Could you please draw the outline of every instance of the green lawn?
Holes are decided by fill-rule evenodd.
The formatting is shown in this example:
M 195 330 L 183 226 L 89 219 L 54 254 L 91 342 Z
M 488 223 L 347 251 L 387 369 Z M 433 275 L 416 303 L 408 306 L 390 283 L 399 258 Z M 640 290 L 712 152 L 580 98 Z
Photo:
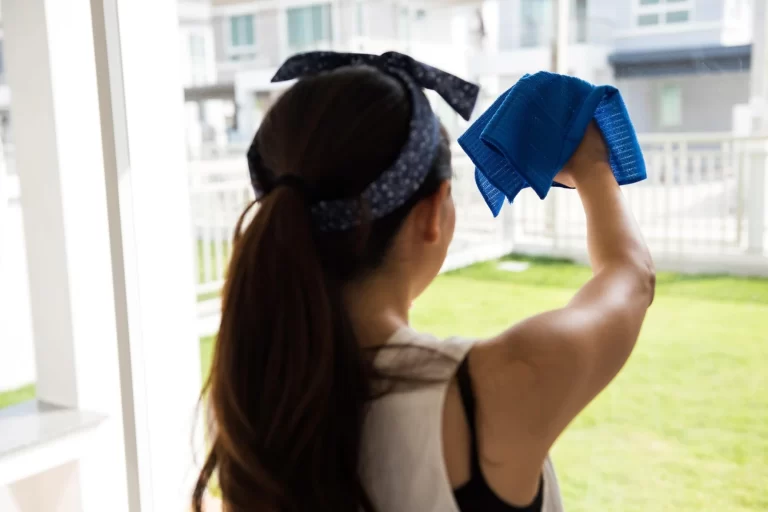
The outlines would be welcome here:
M 617 380 L 582 413 L 558 442 L 553 452 L 568 512 L 603 510 L 628 512 L 725 510 L 736 512 L 768 510 L 768 318 L 768 280 L 712 276 L 703 277 L 659 274 L 657 296 L 633 356 Z M 494 334 L 520 318 L 566 304 L 576 288 L 589 277 L 588 269 L 557 261 L 531 260 L 531 268 L 521 274 L 498 271 L 495 263 L 485 263 L 439 277 L 414 307 L 412 321 L 417 328 L 444 335 L 484 336 Z M 210 364 L 211 338 L 200 341 L 204 374 Z M 0 405 L 8 400 L 0 394 Z
M 0 393 L 0 409 L 26 401 L 31 400 L 35 397 L 35 386 L 31 384 L 18 389 Z
M 618 379 L 583 412 L 560 439 L 553 451 L 568 512 L 605 510 L 629 512 L 727 510 L 732 512 L 768 510 L 768 339 L 768 281 L 720 277 L 696 277 L 661 274 L 655 301 L 634 354 Z M 522 273 L 501 272 L 490 262 L 440 277 L 414 308 L 413 322 L 417 327 L 443 335 L 483 336 L 495 333 L 517 319 L 565 304 L 577 286 L 590 276 L 587 269 L 556 262 L 534 262 L 530 270 Z

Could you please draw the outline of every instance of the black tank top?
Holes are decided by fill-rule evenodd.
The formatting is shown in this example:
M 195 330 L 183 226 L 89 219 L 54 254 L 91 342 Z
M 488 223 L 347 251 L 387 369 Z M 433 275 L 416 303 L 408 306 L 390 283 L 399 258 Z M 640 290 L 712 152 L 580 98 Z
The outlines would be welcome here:
M 470 480 L 459 488 L 454 490 L 454 497 L 459 506 L 461 512 L 542 512 L 544 479 L 540 479 L 539 489 L 536 496 L 530 505 L 520 508 L 507 503 L 497 496 L 487 483 L 482 473 L 480 465 L 475 420 L 475 399 L 468 367 L 467 358 L 464 358 L 457 371 L 457 379 L 461 397 L 470 432 L 470 457 L 471 463 Z

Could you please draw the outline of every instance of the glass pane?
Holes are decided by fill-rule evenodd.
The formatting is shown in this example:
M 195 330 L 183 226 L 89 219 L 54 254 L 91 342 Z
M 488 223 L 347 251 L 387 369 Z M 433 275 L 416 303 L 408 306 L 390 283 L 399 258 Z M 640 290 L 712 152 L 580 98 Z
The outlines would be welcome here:
M 676 85 L 666 85 L 661 89 L 659 105 L 660 111 L 660 124 L 665 127 L 672 127 L 679 126 L 682 122 L 682 92 L 680 87 Z
M 689 20 L 689 11 L 675 11 L 666 13 L 666 23 L 676 23 L 685 22 Z
M 240 45 L 240 18 L 236 16 L 230 18 L 230 40 L 231 46 L 236 47 Z
M 576 36 L 575 42 L 582 43 L 587 41 L 588 20 L 587 13 L 587 0 L 575 0 Z
M 15 159 L 15 146 L 12 134 L 12 122 L 10 109 L 12 98 L 6 79 L 4 64 L 6 47 L 0 32 L 0 410 L 35 398 L 36 371 L 30 302 L 30 292 L 27 274 L 27 258 L 19 177 Z M 7 454 L 0 453 L 0 458 Z
M 325 19 L 325 6 L 313 6 L 311 11 L 312 23 L 312 33 L 311 37 L 313 43 L 325 39 L 326 20 Z
M 360 36 L 364 35 L 364 7 L 362 2 L 358 1 L 356 5 L 356 35 Z
M 331 5 L 324 5 L 324 34 L 322 39 L 330 43 L 334 39 L 333 35 L 332 10 Z
M 293 48 L 298 48 L 303 46 L 306 41 L 307 33 L 304 22 L 306 15 L 306 8 L 294 8 L 287 10 L 288 36 L 289 45 Z
M 638 26 L 646 26 L 657 25 L 659 22 L 659 14 L 647 14 L 638 16 L 637 21 Z
M 660 2 L 660 0 L 640 0 L 640 5 L 652 5 L 659 4 Z
M 245 24 L 244 33 L 244 44 L 251 46 L 255 43 L 254 34 L 254 15 L 249 15 L 244 17 L 244 26 Z
M 535 47 L 546 43 L 545 36 L 551 10 L 551 3 L 546 0 L 521 0 L 521 46 L 526 47 Z

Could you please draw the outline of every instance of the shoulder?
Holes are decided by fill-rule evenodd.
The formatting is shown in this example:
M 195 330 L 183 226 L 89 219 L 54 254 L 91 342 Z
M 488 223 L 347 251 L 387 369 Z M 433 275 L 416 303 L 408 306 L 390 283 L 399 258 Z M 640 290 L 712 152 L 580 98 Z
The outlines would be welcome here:
M 459 337 L 453 337 L 443 338 L 408 327 L 403 327 L 393 335 L 385 346 L 379 348 L 375 361 L 377 369 L 387 374 L 393 372 L 397 375 L 406 372 L 406 376 L 411 376 L 428 380 L 448 382 L 455 374 L 460 364 L 465 358 L 475 344 L 475 340 Z

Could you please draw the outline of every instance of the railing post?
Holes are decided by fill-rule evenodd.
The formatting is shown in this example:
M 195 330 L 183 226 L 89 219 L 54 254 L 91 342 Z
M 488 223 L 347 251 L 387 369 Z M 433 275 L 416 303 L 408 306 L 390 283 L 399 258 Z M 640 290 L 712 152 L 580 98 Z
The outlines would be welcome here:
M 752 129 L 753 133 L 764 135 L 768 129 L 768 60 L 768 7 L 765 2 L 754 2 L 753 15 L 753 30 L 752 61 L 750 73 L 750 108 L 753 115 Z M 768 148 L 768 140 L 762 138 L 756 145 L 755 152 L 751 160 L 750 183 L 748 214 L 749 218 L 748 251 L 752 254 L 763 255 L 765 250 L 766 207 L 766 188 L 768 184 L 766 179 Z
M 513 204 L 508 204 L 502 210 L 501 214 L 503 245 L 510 250 L 514 250 L 515 242 L 515 209 Z
M 749 185 L 747 210 L 748 214 L 748 250 L 750 254 L 762 255 L 765 250 L 764 240 L 765 236 L 767 207 L 766 202 L 766 188 L 767 184 L 766 175 L 768 171 L 768 141 L 761 141 L 756 148 L 751 158 Z

